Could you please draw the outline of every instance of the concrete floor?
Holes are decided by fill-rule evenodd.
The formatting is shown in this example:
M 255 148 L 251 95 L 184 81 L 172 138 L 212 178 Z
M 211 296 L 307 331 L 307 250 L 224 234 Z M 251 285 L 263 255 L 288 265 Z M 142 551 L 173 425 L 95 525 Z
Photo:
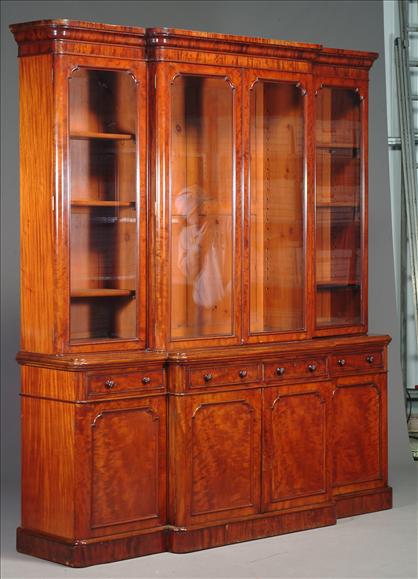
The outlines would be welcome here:
M 417 575 L 417 465 L 411 464 L 410 469 L 392 474 L 391 483 L 394 489 L 394 506 L 393 510 L 339 520 L 335 526 L 249 542 L 183 555 L 167 553 L 82 569 L 72 569 L 16 553 L 14 548 L 15 532 L 19 516 L 17 493 L 9 493 L 3 505 L 2 553 L 2 578 L 41 578 L 96 578 L 105 579 L 128 578 L 296 578 L 376 578 L 416 579 Z

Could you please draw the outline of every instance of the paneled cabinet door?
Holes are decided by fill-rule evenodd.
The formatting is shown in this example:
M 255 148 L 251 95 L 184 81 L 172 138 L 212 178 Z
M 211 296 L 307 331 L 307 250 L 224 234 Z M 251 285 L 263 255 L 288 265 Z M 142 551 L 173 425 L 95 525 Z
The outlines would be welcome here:
M 333 442 L 333 466 L 332 470 L 334 494 L 343 494 L 387 485 L 387 408 L 386 375 L 382 374 L 357 376 L 338 379 L 332 400 L 333 422 L 332 432 Z
M 259 508 L 260 454 L 260 393 L 258 389 L 249 392 L 241 391 L 226 393 L 175 398 L 169 401 L 173 405 L 170 410 L 175 420 L 175 436 L 171 444 L 176 445 L 171 454 L 174 463 L 170 466 L 174 471 L 174 483 L 171 489 L 171 502 L 175 503 L 175 525 L 186 525 L 233 518 L 257 513 Z
M 81 500 L 80 507 L 76 513 L 76 521 L 77 533 L 84 537 L 118 533 L 129 530 L 151 528 L 165 523 L 166 499 L 166 401 L 164 396 L 133 400 L 85 405 L 78 409 L 77 431 L 80 461 L 78 465 L 78 492 Z
M 330 455 L 327 442 L 328 436 L 329 394 L 331 387 L 330 383 L 323 382 L 270 388 L 265 389 L 263 393 L 263 472 L 262 493 L 263 499 L 262 508 L 266 511 L 284 509 L 312 503 L 320 503 L 330 499 Z

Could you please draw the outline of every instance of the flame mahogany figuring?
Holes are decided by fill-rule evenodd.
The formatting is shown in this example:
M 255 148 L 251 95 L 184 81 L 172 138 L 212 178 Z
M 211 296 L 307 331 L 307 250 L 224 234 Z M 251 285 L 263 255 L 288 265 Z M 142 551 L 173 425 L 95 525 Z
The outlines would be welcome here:
M 334 524 L 337 518 L 391 508 L 391 490 L 387 481 L 387 400 L 386 385 L 388 336 L 367 336 L 367 108 L 368 72 L 377 54 L 325 48 L 320 45 L 161 28 L 147 29 L 64 20 L 19 23 L 10 27 L 18 44 L 20 61 L 22 332 L 18 361 L 22 367 L 22 523 L 17 533 L 17 550 L 76 568 L 166 551 L 180 553 Z M 303 329 L 249 334 L 250 293 L 248 180 L 250 131 L 247 122 L 234 123 L 234 168 L 236 181 L 233 278 L 234 298 L 231 308 L 232 335 L 170 338 L 170 226 L 168 215 L 170 144 L 169 95 L 177 74 L 183 73 L 225 79 L 234 95 L 235 119 L 247 119 L 250 105 L 247 90 L 259 79 L 297 84 L 303 94 L 306 203 L 304 250 Z M 139 196 L 120 200 L 120 214 L 138 209 L 139 285 L 95 292 L 83 286 L 70 292 L 70 215 L 86 211 L 103 220 L 119 203 L 100 196 L 90 202 L 82 196 L 70 203 L 68 77 L 82 69 L 129 71 L 137 86 L 139 131 L 109 129 L 107 137 L 97 125 L 73 135 L 81 151 L 86 141 L 97 147 L 137 147 Z M 359 94 L 363 127 L 361 177 L 363 190 L 360 282 L 362 286 L 359 317 L 351 324 L 315 327 L 315 185 L 314 98 L 323 85 L 349 89 Z M 107 300 L 133 300 L 128 310 L 115 310 L 127 337 L 116 340 L 88 340 L 81 302 L 92 298 L 98 309 Z M 70 340 L 70 299 L 76 303 L 71 323 L 78 324 L 80 339 Z M 87 256 L 80 255 L 72 270 L 75 276 Z M 323 315 L 333 315 L 328 302 L 322 298 Z M 125 313 L 136 308 L 137 324 Z M 227 111 L 227 97 L 217 105 Z M 223 321 L 213 318 L 211 323 L 218 327 Z M 183 147 L 179 128 L 178 150 Z

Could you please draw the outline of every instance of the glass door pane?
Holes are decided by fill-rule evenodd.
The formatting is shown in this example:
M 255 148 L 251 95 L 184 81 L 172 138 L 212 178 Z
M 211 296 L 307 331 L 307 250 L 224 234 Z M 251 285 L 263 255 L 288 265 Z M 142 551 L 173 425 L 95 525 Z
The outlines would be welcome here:
M 354 325 L 361 323 L 361 212 L 362 194 L 361 173 L 361 117 L 360 98 L 356 90 L 339 88 L 325 87 L 319 91 L 316 104 L 316 324 L 319 329 L 331 326 Z
M 80 68 L 75 71 L 69 81 L 70 112 L 69 125 L 71 227 L 70 232 L 71 282 L 71 308 L 70 333 L 72 343 L 89 340 L 136 338 L 136 299 L 138 254 L 137 247 L 137 121 L 137 107 L 136 84 L 132 76 L 126 72 L 84 69 Z
M 172 124 L 171 129 L 171 272 L 171 339 L 181 339 L 231 335 L 234 331 L 233 320 L 233 257 L 235 229 L 234 218 L 234 127 L 233 122 L 234 108 L 232 87 L 224 78 L 184 75 L 176 76 L 171 89 Z
M 258 81 L 251 90 L 250 107 L 250 333 L 267 333 L 299 330 L 304 328 L 304 288 L 305 284 L 304 243 L 305 190 L 304 169 L 304 98 L 300 89 L 296 85 L 282 82 Z

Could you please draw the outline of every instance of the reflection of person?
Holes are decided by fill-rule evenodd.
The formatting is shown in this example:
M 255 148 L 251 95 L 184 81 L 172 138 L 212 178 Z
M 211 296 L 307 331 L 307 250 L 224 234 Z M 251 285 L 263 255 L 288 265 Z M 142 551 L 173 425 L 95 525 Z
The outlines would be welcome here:
M 225 249 L 219 228 L 214 229 L 210 227 L 208 216 L 202 218 L 199 211 L 204 203 L 212 200 L 204 196 L 202 189 L 196 185 L 182 190 L 175 200 L 175 207 L 177 212 L 186 217 L 186 223 L 181 232 L 179 238 L 178 267 L 193 285 L 193 299 L 197 305 L 207 308 L 211 308 L 219 304 L 230 289 L 231 281 L 225 286 L 222 277 L 222 265 L 225 259 Z

